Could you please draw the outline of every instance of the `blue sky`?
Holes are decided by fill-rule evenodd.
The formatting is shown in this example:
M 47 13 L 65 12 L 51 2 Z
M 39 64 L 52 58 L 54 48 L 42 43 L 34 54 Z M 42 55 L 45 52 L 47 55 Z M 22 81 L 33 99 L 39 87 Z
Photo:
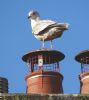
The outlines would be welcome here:
M 88 42 L 89 44 L 89 10 L 89 0 L 0 0 L 0 76 L 8 78 L 9 84 L 9 92 L 12 93 L 16 93 L 21 92 L 25 93 L 26 89 L 26 83 L 24 79 L 24 78 L 28 72 L 27 66 L 26 65 L 22 60 L 21 58 L 23 55 L 31 50 L 38 49 L 41 47 L 41 42 L 35 39 L 33 35 L 32 36 L 31 28 L 30 24 L 27 18 L 28 12 L 33 9 L 38 11 L 43 19 L 50 19 L 59 22 L 67 22 L 71 25 L 70 26 L 69 30 L 64 32 L 63 36 L 61 38 L 54 40 L 53 47 L 55 49 L 60 51 L 64 53 L 66 57 L 65 58 L 61 63 L 61 73 L 63 74 L 64 78 L 63 83 L 64 93 L 79 93 L 80 88 L 78 76 L 81 72 L 80 68 L 80 64 L 74 60 L 75 55 L 81 51 L 82 50 L 84 50 L 89 49 Z M 47 42 L 45 47 L 49 48 L 49 42 Z

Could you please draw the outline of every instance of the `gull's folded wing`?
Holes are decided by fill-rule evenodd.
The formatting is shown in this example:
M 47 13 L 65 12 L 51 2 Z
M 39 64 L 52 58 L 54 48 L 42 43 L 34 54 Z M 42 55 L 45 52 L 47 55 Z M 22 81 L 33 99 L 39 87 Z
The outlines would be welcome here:
M 43 31 L 47 29 L 54 28 L 52 27 L 57 27 L 63 30 L 69 29 L 68 28 L 69 24 L 65 23 L 59 23 L 49 20 L 42 20 L 38 22 L 35 26 L 32 31 L 34 32 L 32 33 L 36 35 L 43 34 L 45 33 Z

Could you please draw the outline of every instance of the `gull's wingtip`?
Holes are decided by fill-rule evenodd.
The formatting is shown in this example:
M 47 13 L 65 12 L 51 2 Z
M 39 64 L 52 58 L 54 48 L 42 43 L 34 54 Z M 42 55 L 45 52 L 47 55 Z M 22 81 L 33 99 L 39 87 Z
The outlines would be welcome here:
M 68 23 L 64 23 L 67 29 L 69 28 L 70 24 Z

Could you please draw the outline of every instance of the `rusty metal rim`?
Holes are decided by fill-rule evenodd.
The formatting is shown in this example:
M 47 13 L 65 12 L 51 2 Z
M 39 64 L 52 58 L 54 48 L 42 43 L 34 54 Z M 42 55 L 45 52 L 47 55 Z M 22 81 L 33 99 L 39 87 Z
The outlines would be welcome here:
M 49 75 L 60 76 L 63 81 L 63 75 L 61 73 L 52 71 L 43 71 L 43 73 L 39 71 L 37 72 L 35 72 L 31 74 L 26 75 L 25 80 L 26 80 L 30 77 L 38 75 Z

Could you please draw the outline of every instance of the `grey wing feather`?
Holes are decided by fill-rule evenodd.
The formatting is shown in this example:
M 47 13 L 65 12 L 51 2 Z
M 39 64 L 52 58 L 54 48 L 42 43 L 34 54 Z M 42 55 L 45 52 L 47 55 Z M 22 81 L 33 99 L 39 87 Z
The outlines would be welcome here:
M 34 26 L 32 30 L 33 32 L 33 34 L 38 35 L 38 34 L 49 26 L 53 24 L 56 24 L 56 22 L 49 20 L 42 20 L 40 21 Z

